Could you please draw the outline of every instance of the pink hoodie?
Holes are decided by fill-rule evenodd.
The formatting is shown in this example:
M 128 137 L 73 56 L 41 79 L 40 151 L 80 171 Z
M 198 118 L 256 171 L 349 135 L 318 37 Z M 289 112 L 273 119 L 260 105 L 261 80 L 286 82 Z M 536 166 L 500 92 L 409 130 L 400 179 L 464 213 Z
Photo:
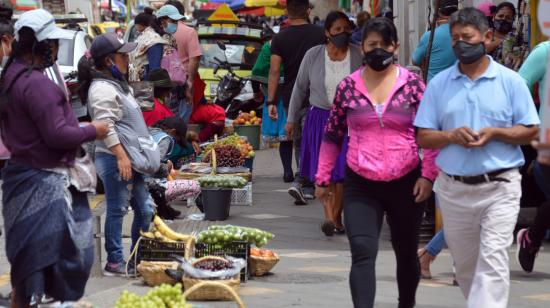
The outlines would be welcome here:
M 421 162 L 413 124 L 425 87 L 420 77 L 399 66 L 399 75 L 390 95 L 389 101 L 384 104 L 381 117 L 376 111 L 361 76 L 364 68 L 358 70 L 350 75 L 341 82 L 337 90 L 321 147 L 318 171 L 316 178 L 317 184 L 324 186 L 330 184 L 331 174 L 337 159 L 345 133 L 349 134 L 349 147 L 346 158 L 348 166 L 356 173 L 369 180 L 386 182 L 398 179 L 413 171 Z M 429 150 L 423 150 L 424 158 L 422 162 L 422 176 L 433 182 L 439 172 L 434 162 L 439 151 Z

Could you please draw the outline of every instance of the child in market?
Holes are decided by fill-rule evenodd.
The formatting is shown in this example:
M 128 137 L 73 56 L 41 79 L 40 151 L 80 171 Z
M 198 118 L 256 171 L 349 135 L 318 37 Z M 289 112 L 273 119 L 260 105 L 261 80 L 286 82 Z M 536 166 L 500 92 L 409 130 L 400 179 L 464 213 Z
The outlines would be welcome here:
M 157 122 L 150 128 L 150 132 L 160 149 L 162 164 L 161 169 L 148 182 L 148 187 L 157 207 L 158 215 L 165 219 L 176 219 L 181 213 L 170 206 L 169 204 L 175 201 L 181 201 L 196 197 L 200 192 L 200 186 L 198 182 L 189 180 L 181 180 L 171 179 L 171 175 L 174 170 L 174 164 L 171 159 L 178 161 L 183 153 L 195 154 L 199 147 L 195 137 L 191 134 L 188 136 L 186 124 L 179 117 L 170 117 Z

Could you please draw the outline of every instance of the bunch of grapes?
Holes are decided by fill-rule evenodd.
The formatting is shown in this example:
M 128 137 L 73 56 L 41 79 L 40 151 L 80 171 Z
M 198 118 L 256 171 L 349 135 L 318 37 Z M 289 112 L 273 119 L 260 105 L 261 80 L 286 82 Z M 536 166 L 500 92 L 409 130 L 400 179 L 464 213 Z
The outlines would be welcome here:
M 218 259 L 214 260 L 204 260 L 195 264 L 195 267 L 199 269 L 212 271 L 216 271 L 227 270 L 232 268 L 232 266 L 231 262 L 222 260 L 216 260 Z
M 244 159 L 241 154 L 240 150 L 236 147 L 232 145 L 215 145 L 214 150 L 216 151 L 217 167 L 238 167 L 244 165 Z M 203 162 L 207 163 L 211 162 L 212 153 L 208 151 L 208 154 L 203 158 Z
M 121 296 L 117 301 L 114 308 L 191 308 L 191 305 L 186 303 L 181 293 L 182 285 L 179 283 L 174 286 L 163 284 L 152 289 L 142 297 L 124 290 Z

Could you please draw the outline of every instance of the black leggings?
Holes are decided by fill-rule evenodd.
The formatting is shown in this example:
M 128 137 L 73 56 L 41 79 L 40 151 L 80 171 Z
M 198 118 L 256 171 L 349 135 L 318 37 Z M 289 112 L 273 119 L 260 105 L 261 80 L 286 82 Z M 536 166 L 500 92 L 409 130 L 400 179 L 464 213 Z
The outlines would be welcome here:
M 419 168 L 401 178 L 390 182 L 381 182 L 367 180 L 355 173 L 348 166 L 344 183 L 344 218 L 347 235 L 349 239 L 352 256 L 352 265 L 350 275 L 350 283 L 354 306 L 358 308 L 373 307 L 374 303 L 376 287 L 375 264 L 378 251 L 379 236 L 385 212 L 391 229 L 391 239 L 397 262 L 397 279 L 399 295 L 399 307 L 413 307 L 415 303 L 415 296 L 420 278 L 420 272 L 417 254 L 419 234 L 419 230 L 424 209 L 423 205 L 414 203 L 413 188 L 420 175 Z
M 535 247 L 540 247 L 542 242 L 546 234 L 546 232 L 550 227 L 550 200 L 546 200 L 546 202 L 542 203 L 537 210 L 537 214 L 535 218 L 534 224 L 529 228 L 529 237 Z M 540 169 L 542 176 L 544 180 L 544 183 L 539 183 L 547 186 L 550 185 L 550 166 L 540 164 Z M 542 191 L 546 191 L 550 189 L 550 187 L 540 187 Z

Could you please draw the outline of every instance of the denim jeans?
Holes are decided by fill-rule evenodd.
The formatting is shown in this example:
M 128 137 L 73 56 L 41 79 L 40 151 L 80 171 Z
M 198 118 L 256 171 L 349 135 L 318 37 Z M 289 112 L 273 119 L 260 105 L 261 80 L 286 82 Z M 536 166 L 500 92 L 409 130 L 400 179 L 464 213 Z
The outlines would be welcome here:
M 427 245 L 426 248 L 427 252 L 432 256 L 437 256 L 441 251 L 443 249 L 447 248 L 447 245 L 445 241 L 444 233 L 443 229 L 440 229 L 434 236 Z
M 131 233 L 132 243 L 131 248 L 132 250 L 140 235 L 139 230 L 148 231 L 151 220 L 154 213 L 149 194 L 145 184 L 143 175 L 134 171 L 132 179 L 128 181 L 123 181 L 120 177 L 118 170 L 117 160 L 114 155 L 103 153 L 96 153 L 96 157 L 95 162 L 98 174 L 104 184 L 107 207 L 105 225 L 105 248 L 108 254 L 107 262 L 112 263 L 119 263 L 124 262 L 124 258 L 122 242 L 122 230 L 123 218 L 126 213 L 126 208 L 129 201 L 134 213 L 134 219 L 132 224 Z

